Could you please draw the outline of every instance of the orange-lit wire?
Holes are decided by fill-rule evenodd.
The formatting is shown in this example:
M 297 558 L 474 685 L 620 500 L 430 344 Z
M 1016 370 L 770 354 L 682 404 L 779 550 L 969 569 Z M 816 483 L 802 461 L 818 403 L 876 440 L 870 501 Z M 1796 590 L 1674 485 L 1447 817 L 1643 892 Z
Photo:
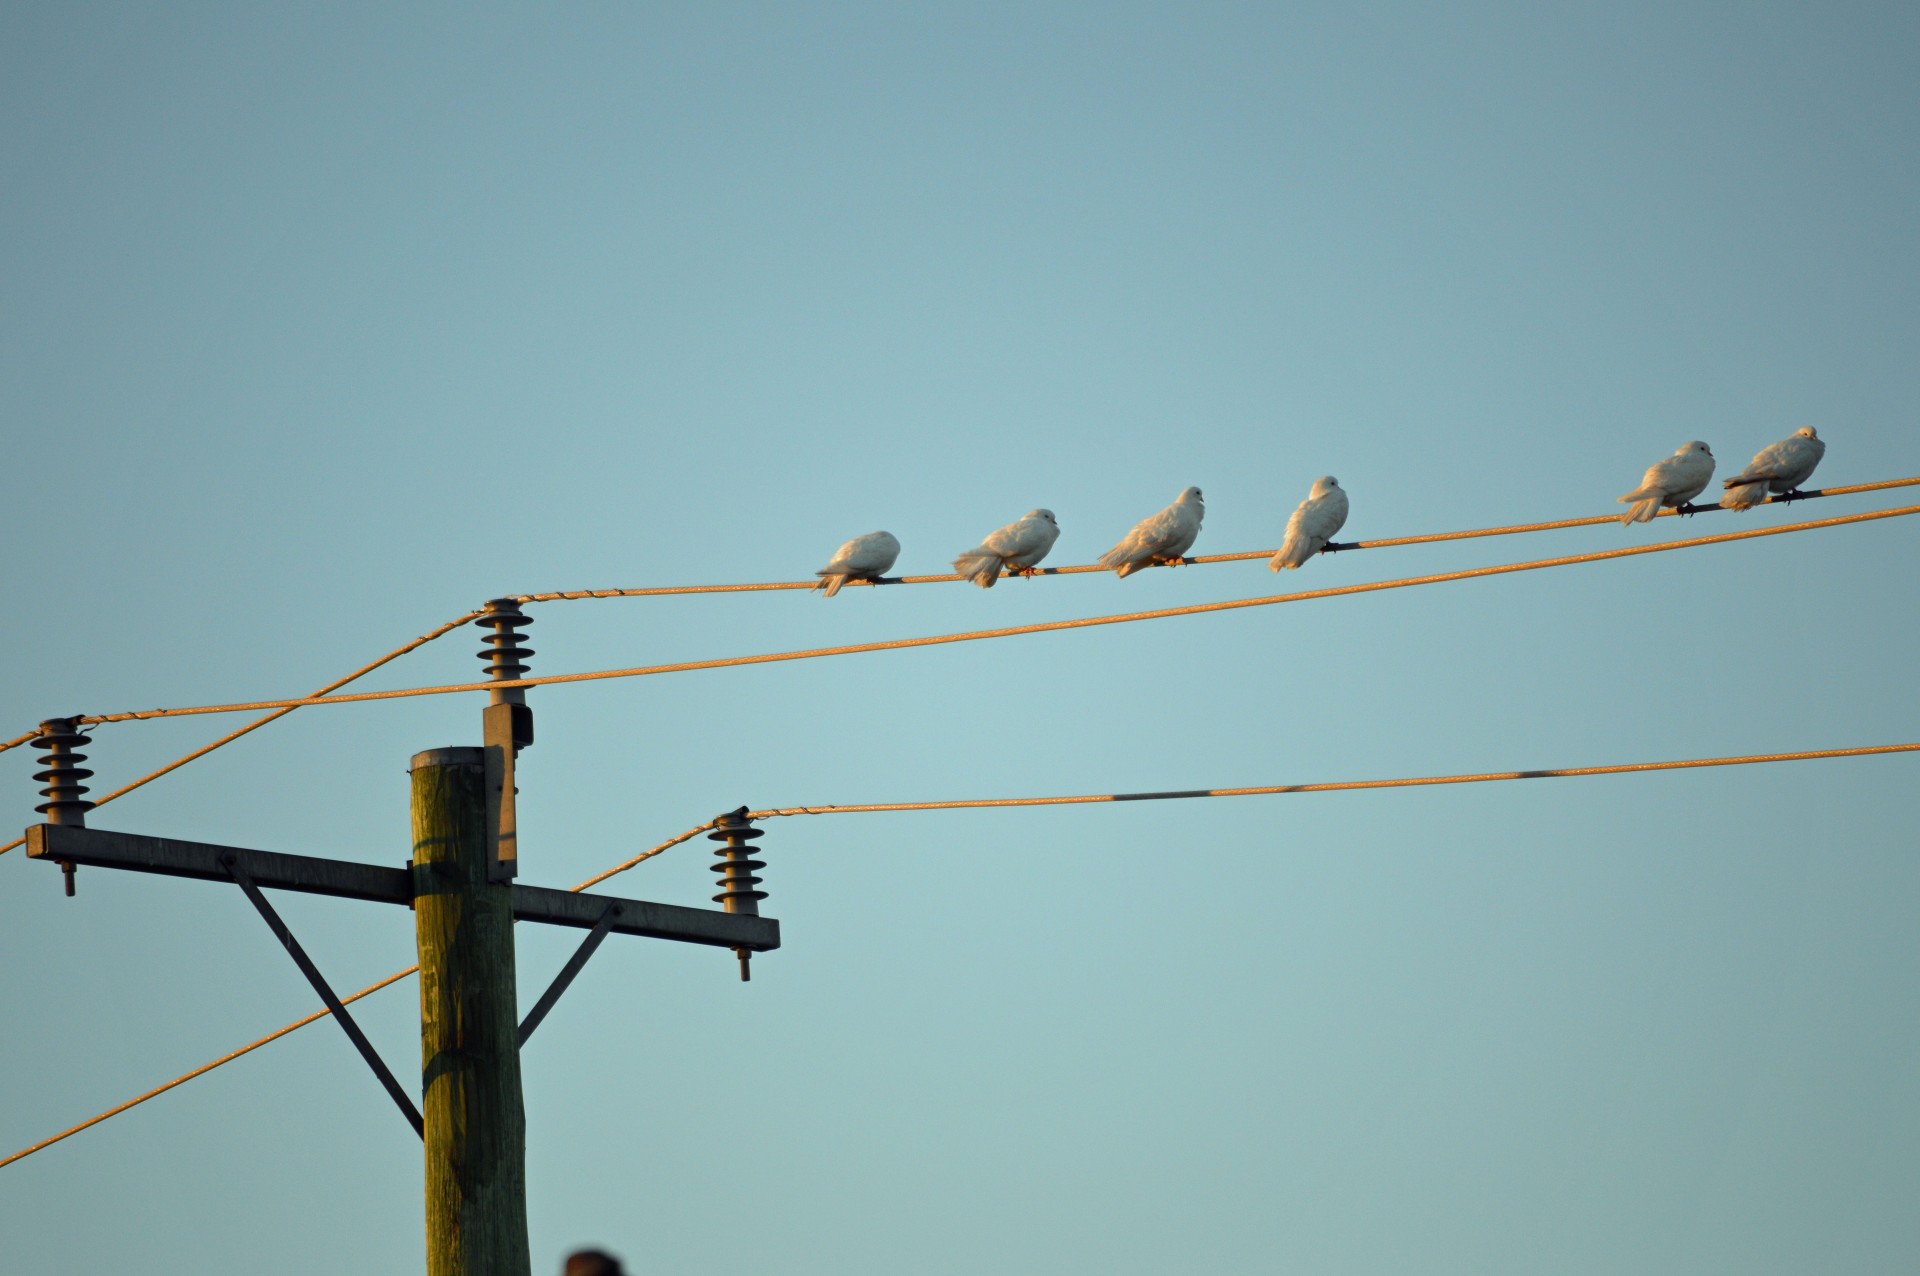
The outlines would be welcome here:
M 156 770 L 104 795 L 92 803 L 96 807 L 106 804 L 206 755 L 292 712 L 296 706 L 288 706 L 276 710 L 180 757 Z M 314 697 L 322 696 L 351 682 L 469 622 L 481 613 L 474 611 L 448 622 L 409 642 L 315 692 Z M 0 846 L 0 856 L 25 843 L 23 836 Z M 38 734 L 37 730 L 23 738 L 30 740 Z
M 759 820 L 806 815 L 973 809 L 1344 791 L 1447 785 L 1523 779 L 1583 777 L 1767 763 L 1860 757 L 1920 751 L 1920 742 L 1836 749 L 1730 756 L 1660 762 L 1376 780 L 1139 793 L 996 799 L 965 799 L 928 802 L 788 807 L 750 811 L 747 818 Z M 323 1008 L 174 1079 L 0 1160 L 0 1167 L 22 1159 L 327 1016 Z M 708 820 L 570 888 L 578 893 L 717 826 L 718 820 Z M 417 965 L 397 972 L 341 1000 L 346 1005 L 418 971 Z
M 338 704 L 638 677 L 923 647 L 1243 609 L 1473 579 L 1646 555 L 1887 519 L 1920 513 L 1918 505 L 1715 535 L 1457 571 L 1277 595 L 912 638 L 590 672 L 356 693 L 327 697 L 233 703 L 83 716 L 78 720 L 90 724 L 328 704 Z
M 514 601 L 528 603 L 597 599 L 808 590 L 819 588 L 819 580 L 802 581 L 555 591 L 517 595 Z M 1338 551 L 1398 547 L 1618 523 L 1618 513 L 1505 526 L 1342 543 Z M 1920 485 L 1920 476 L 1822 489 L 1797 495 L 1792 501 L 1853 494 Z M 1267 559 L 1276 551 L 1269 549 L 1190 557 L 1186 564 L 1207 564 Z M 947 583 L 971 579 L 954 573 L 887 578 L 885 585 Z M 1058 576 L 1105 572 L 1111 570 L 1094 564 L 1034 569 L 1032 576 Z M 1694 513 L 1712 513 L 1723 508 L 1716 505 L 1699 508 Z M 1679 511 L 1662 508 L 1656 517 L 1674 517 Z M 846 586 L 873 585 L 874 581 L 848 580 Z M 1787 503 L 1774 496 L 1760 504 Z

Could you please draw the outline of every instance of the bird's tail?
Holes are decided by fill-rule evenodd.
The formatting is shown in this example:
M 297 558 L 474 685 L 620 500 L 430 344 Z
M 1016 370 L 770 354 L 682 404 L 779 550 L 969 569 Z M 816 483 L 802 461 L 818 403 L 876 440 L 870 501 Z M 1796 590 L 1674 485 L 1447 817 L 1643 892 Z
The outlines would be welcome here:
M 814 588 L 824 590 L 825 597 L 830 598 L 835 596 L 847 579 L 846 575 L 822 572 L 817 574 L 821 577 L 820 583 Z
M 1758 482 L 1738 483 L 1734 480 L 1726 480 L 1726 489 L 1719 502 L 1722 507 L 1731 510 L 1745 510 L 1766 500 L 1768 483 L 1763 479 Z
M 1642 488 L 1618 498 L 1621 503 L 1631 503 L 1629 509 L 1621 518 L 1622 525 L 1651 522 L 1659 510 L 1662 500 L 1662 493 L 1656 492 L 1650 494 L 1648 489 Z
M 1002 561 L 997 555 L 976 552 L 962 555 L 954 560 L 952 564 L 955 572 L 983 588 L 992 588 L 1001 573 Z
M 1283 569 L 1299 569 L 1317 550 L 1310 537 L 1289 534 L 1269 561 L 1270 570 L 1277 572 Z

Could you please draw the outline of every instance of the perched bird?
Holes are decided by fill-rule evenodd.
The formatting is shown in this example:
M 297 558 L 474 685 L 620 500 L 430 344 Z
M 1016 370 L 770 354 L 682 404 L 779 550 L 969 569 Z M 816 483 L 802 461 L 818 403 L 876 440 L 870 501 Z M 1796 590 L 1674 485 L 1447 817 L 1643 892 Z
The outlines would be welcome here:
M 1038 563 L 1044 559 L 1057 539 L 1060 530 L 1053 511 L 1042 508 L 1033 510 L 1018 520 L 991 533 L 975 548 L 964 553 L 953 561 L 954 571 L 984 588 L 992 588 L 1004 568 L 1015 574 L 1031 575 Z
M 1630 509 L 1620 518 L 1623 525 L 1638 522 L 1650 522 L 1662 506 L 1671 506 L 1684 515 L 1694 513 L 1690 500 L 1702 492 L 1711 479 L 1715 464 L 1710 448 L 1703 442 L 1695 440 L 1683 444 L 1673 455 L 1655 464 L 1647 470 L 1639 487 L 1619 498 L 1620 502 L 1630 504 Z
M 1141 521 L 1111 550 L 1097 561 L 1099 566 L 1114 569 L 1121 579 L 1148 565 L 1179 565 L 1197 537 L 1205 513 L 1201 489 L 1189 486 L 1182 491 L 1174 503 L 1162 511 Z
M 1300 504 L 1289 518 L 1283 543 L 1269 561 L 1269 570 L 1296 569 L 1324 548 L 1345 523 L 1349 513 L 1348 496 L 1333 476 L 1323 476 L 1315 481 L 1307 499 Z
M 815 573 L 822 579 L 815 589 L 824 589 L 826 597 L 833 597 L 848 580 L 876 580 L 892 567 L 900 553 L 900 543 L 890 532 L 877 531 L 854 538 L 841 546 L 827 566 Z
M 1801 427 L 1793 436 L 1764 448 L 1742 472 L 1723 481 L 1724 492 L 1718 504 L 1730 510 L 1744 510 L 1762 502 L 1770 491 L 1792 499 L 1801 483 L 1808 479 L 1824 455 L 1825 445 L 1818 437 L 1813 427 Z

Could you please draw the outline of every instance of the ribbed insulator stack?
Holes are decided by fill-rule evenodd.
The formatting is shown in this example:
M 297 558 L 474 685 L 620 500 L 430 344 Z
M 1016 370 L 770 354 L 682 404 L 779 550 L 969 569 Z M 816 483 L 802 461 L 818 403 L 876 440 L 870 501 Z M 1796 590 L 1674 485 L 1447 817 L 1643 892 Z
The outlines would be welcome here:
M 762 879 L 755 874 L 766 865 L 753 857 L 754 849 L 749 843 L 765 835 L 764 831 L 752 827 L 747 817 L 747 808 L 743 806 L 735 811 L 721 815 L 708 839 L 721 844 L 716 848 L 717 862 L 709 867 L 719 875 L 720 892 L 712 898 L 728 913 L 759 915 L 759 901 L 767 897 L 767 893 L 756 888 Z M 742 948 L 734 950 L 739 960 L 742 981 L 750 980 L 751 950 Z
M 478 653 L 479 658 L 487 662 L 486 672 L 489 679 L 497 681 L 517 679 L 527 673 L 530 667 L 525 661 L 536 652 L 521 644 L 526 635 L 520 631 L 534 622 L 521 609 L 517 601 L 509 597 L 487 601 L 483 613 L 473 622 L 482 627 L 494 630 L 483 639 L 487 645 Z M 524 688 L 503 688 L 491 692 L 491 703 L 524 704 Z
M 91 738 L 82 732 L 77 719 L 46 719 L 31 746 L 42 751 L 40 762 L 42 769 L 34 773 L 33 779 L 43 783 L 42 794 L 47 800 L 34 808 L 51 824 L 84 827 L 84 813 L 96 804 L 83 796 L 89 787 L 82 782 L 95 773 L 79 764 L 86 760 L 86 755 L 76 750 L 89 742 Z M 74 865 L 62 862 L 66 896 L 75 894 Z

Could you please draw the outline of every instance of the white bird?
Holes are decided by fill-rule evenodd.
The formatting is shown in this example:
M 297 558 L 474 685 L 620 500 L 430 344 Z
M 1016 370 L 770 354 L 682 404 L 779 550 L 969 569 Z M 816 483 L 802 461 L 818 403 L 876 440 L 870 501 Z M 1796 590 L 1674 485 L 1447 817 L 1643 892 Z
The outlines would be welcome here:
M 1201 489 L 1187 486 L 1170 507 L 1141 521 L 1112 549 L 1098 560 L 1098 566 L 1114 569 L 1121 579 L 1148 565 L 1177 565 L 1184 562 L 1183 556 L 1196 540 L 1205 513 Z
M 1283 543 L 1269 561 L 1269 570 L 1296 569 L 1324 548 L 1345 523 L 1349 513 L 1349 497 L 1332 476 L 1323 476 L 1315 481 L 1307 499 L 1298 506 L 1289 518 Z
M 1060 530 L 1052 510 L 1034 509 L 1015 522 L 999 528 L 985 537 L 979 546 L 962 554 L 953 561 L 954 571 L 984 588 L 992 588 L 1004 568 L 1016 574 L 1031 575 L 1039 562 L 1043 560 L 1057 539 Z
M 1723 481 L 1724 492 L 1718 504 L 1730 510 L 1744 510 L 1764 501 L 1768 493 L 1792 494 L 1808 479 L 1824 455 L 1825 447 L 1813 427 L 1801 427 L 1793 436 L 1764 448 L 1742 472 Z
M 1711 479 L 1715 464 L 1710 448 L 1703 442 L 1695 440 L 1684 444 L 1671 456 L 1655 464 L 1646 471 L 1639 487 L 1617 499 L 1622 503 L 1629 503 L 1630 509 L 1620 518 L 1623 525 L 1638 522 L 1650 522 L 1662 506 L 1669 506 L 1684 514 L 1692 513 L 1691 499 L 1702 492 Z
M 899 541 L 889 532 L 877 531 L 854 538 L 841 546 L 827 566 L 815 573 L 822 579 L 815 589 L 824 589 L 826 597 L 832 598 L 848 580 L 876 580 L 894 565 L 901 548 Z

